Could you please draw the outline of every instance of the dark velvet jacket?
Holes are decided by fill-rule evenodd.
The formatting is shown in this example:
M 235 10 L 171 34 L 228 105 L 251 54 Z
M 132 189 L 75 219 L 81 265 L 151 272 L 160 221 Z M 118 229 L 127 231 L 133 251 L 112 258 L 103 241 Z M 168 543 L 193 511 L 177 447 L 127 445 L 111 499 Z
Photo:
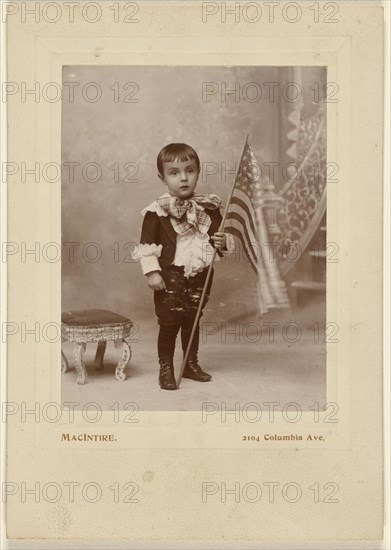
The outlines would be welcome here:
M 142 227 L 140 242 L 142 244 L 151 244 L 162 245 L 161 255 L 158 259 L 160 266 L 168 266 L 172 264 L 174 260 L 176 248 L 176 239 L 177 235 L 171 223 L 169 216 L 158 216 L 156 212 L 147 211 L 145 214 Z M 214 210 L 205 208 L 205 212 L 211 217 L 211 224 L 208 231 L 210 237 L 218 231 L 222 218 L 219 208 Z M 218 255 L 223 257 L 223 253 L 217 250 Z M 213 241 L 209 240 L 210 244 L 214 246 Z

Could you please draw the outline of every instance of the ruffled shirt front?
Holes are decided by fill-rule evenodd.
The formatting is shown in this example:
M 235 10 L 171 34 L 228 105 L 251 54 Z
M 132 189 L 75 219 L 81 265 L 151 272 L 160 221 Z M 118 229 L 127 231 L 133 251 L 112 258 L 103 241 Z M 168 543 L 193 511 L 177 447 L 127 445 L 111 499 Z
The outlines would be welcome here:
M 184 266 L 184 273 L 185 277 L 190 277 L 201 271 L 206 267 L 210 265 L 214 252 L 214 249 L 210 243 L 208 234 L 202 234 L 193 228 L 182 234 L 177 234 L 177 239 L 176 250 L 173 265 L 180 266 Z M 216 260 L 220 257 L 216 256 Z
M 184 267 L 184 274 L 187 278 L 195 275 L 206 267 L 210 265 L 215 250 L 209 241 L 209 235 L 200 233 L 197 229 L 193 228 L 181 234 L 177 233 L 176 242 L 176 248 L 173 265 Z M 142 244 L 136 256 L 140 261 L 144 275 L 152 271 L 160 271 L 161 269 L 157 259 L 161 254 L 162 245 L 150 244 Z M 142 210 L 141 213 L 144 216 L 147 211 L 156 212 L 158 216 L 168 216 L 167 212 L 162 209 L 156 200 Z M 231 252 L 234 248 L 234 242 L 231 234 L 227 234 L 227 252 Z M 174 220 L 169 218 L 175 231 Z M 167 192 L 163 197 L 171 197 Z M 215 261 L 219 261 L 219 257 L 216 255 Z

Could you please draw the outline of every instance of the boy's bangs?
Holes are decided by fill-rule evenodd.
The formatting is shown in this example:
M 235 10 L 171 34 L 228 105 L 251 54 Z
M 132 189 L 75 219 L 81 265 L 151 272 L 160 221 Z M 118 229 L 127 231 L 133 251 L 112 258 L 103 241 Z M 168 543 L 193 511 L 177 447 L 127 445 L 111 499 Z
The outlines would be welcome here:
M 168 154 L 164 155 L 163 162 L 175 162 L 179 161 L 182 162 L 190 160 L 195 160 L 195 156 L 193 153 L 189 152 L 188 153 L 182 152 L 184 153 L 174 154 Z
M 158 155 L 157 162 L 158 171 L 161 175 L 163 172 L 163 164 L 167 162 L 182 162 L 192 160 L 194 160 L 199 171 L 200 167 L 200 162 L 197 154 L 195 150 L 190 146 L 186 144 L 182 143 L 172 143 L 163 148 Z

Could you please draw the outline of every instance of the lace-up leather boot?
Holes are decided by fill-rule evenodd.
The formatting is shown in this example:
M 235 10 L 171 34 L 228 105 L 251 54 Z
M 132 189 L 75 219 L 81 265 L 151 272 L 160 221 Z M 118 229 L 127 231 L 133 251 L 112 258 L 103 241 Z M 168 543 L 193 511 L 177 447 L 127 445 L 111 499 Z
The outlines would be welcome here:
M 212 380 L 212 376 L 202 370 L 198 363 L 197 353 L 191 353 L 188 360 L 183 373 L 183 378 L 188 378 L 197 381 L 204 382 Z
M 205 382 L 211 380 L 212 376 L 202 370 L 198 363 L 199 335 L 199 326 L 197 326 L 190 350 L 189 357 L 183 372 L 183 378 L 188 378 L 196 381 Z M 185 355 L 192 329 L 192 320 L 183 323 L 181 333 L 183 354 Z
M 168 390 L 176 390 L 177 388 L 174 373 L 173 358 L 167 358 L 165 359 L 159 359 L 160 368 L 159 377 L 159 384 L 161 389 Z

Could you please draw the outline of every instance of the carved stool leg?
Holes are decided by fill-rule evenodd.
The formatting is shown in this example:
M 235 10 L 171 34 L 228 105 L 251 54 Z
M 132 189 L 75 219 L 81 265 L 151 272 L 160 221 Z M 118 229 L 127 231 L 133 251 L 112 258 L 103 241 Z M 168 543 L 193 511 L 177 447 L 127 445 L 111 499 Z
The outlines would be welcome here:
M 65 373 L 69 371 L 70 370 L 68 361 L 62 349 L 61 352 L 61 369 L 62 373 Z
M 115 347 L 117 348 L 122 345 L 122 356 L 116 368 L 115 376 L 117 380 L 122 381 L 126 380 L 126 373 L 124 372 L 131 358 L 131 348 L 129 343 L 124 339 L 121 341 L 115 341 Z
M 83 354 L 86 348 L 86 343 L 76 343 L 74 347 L 73 353 L 74 363 L 77 373 L 77 384 L 87 384 L 87 374 L 85 366 L 83 360 Z
M 68 361 L 61 347 L 61 372 L 64 373 L 68 372 L 70 370 L 70 366 Z M 61 344 L 66 341 L 68 341 L 63 337 L 62 336 L 61 343 Z
M 103 360 L 106 348 L 107 341 L 106 343 L 105 339 L 98 342 L 98 344 L 97 349 L 95 357 L 95 369 L 98 370 L 102 370 L 103 368 Z

